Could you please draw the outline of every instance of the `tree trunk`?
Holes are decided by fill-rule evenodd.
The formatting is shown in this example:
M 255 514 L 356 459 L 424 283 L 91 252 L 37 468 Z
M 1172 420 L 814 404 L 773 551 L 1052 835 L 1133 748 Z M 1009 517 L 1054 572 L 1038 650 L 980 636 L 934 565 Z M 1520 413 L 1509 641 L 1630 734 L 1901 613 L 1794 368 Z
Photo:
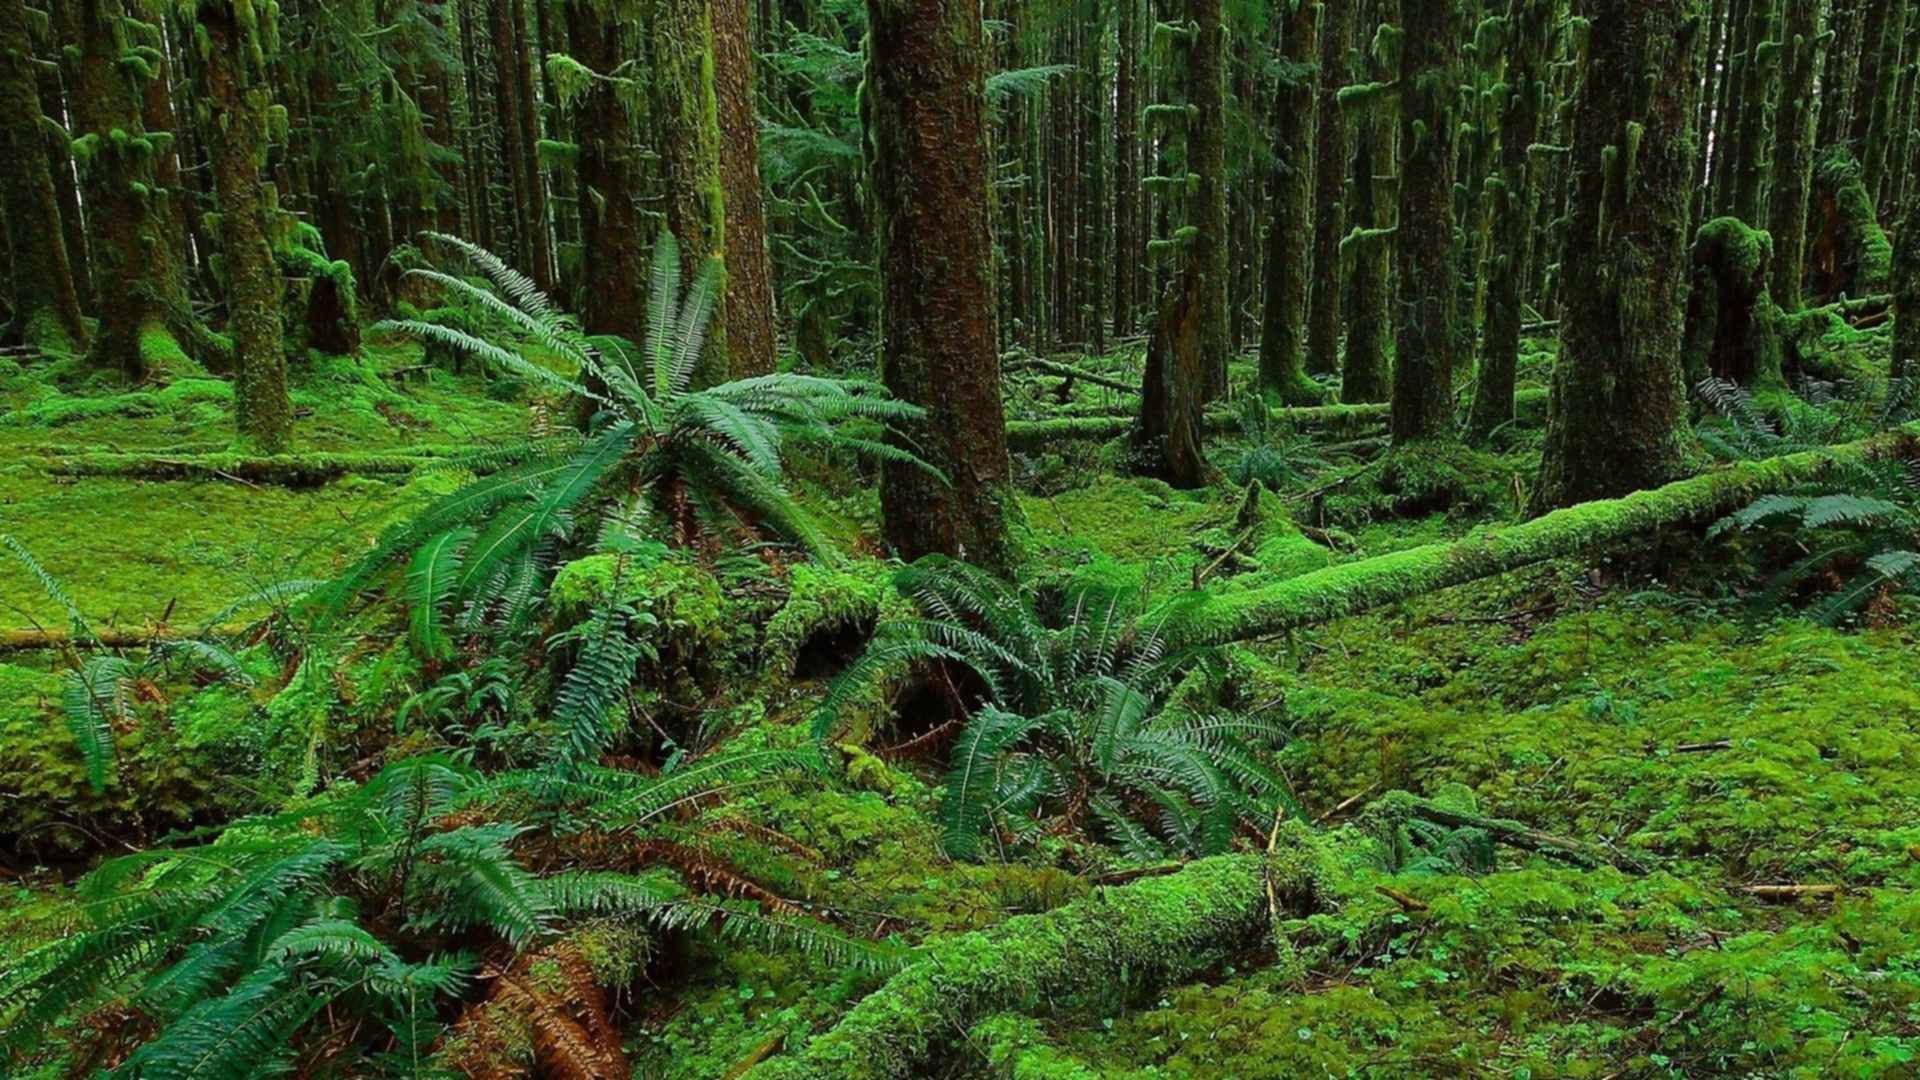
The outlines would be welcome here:
M 1871 105 L 1862 151 L 1863 180 L 1868 194 L 1878 200 L 1882 187 L 1895 125 L 1899 120 L 1896 114 L 1902 55 L 1905 43 L 1909 4 L 1904 0 L 1885 0 L 1888 9 L 1873 82 L 1870 86 L 1863 84 L 1870 95 Z
M 579 144 L 580 211 L 583 217 L 582 258 L 585 330 L 641 340 L 646 324 L 645 311 L 647 268 L 640 237 L 652 235 L 655 230 L 644 225 L 636 200 L 639 148 L 634 133 L 634 120 L 613 84 L 601 77 L 580 91 L 575 131 Z M 628 58 L 633 29 L 626 20 L 604 17 L 598 0 L 568 0 L 567 13 L 572 58 L 602 77 L 615 70 Z M 686 237 L 687 246 L 699 253 L 696 237 Z
M 1548 48 L 1554 13 L 1552 0 L 1512 0 L 1507 15 L 1506 97 L 1502 103 L 1500 175 L 1488 185 L 1494 223 L 1493 251 L 1489 259 L 1484 341 L 1468 430 L 1477 441 L 1513 419 L 1516 372 L 1522 317 L 1522 287 L 1527 278 L 1529 239 L 1537 199 L 1530 148 L 1538 139 L 1541 115 L 1548 93 Z
M 1203 400 L 1216 400 L 1227 396 L 1227 366 L 1229 358 L 1229 294 L 1227 236 L 1226 120 L 1224 67 L 1225 39 L 1221 0 L 1187 0 L 1188 15 L 1195 30 L 1190 59 L 1188 100 L 1194 111 L 1189 127 L 1189 170 L 1199 175 L 1190 223 L 1197 227 L 1186 253 L 1199 274 L 1200 342 L 1207 380 L 1203 387 Z
M 1776 0 L 1753 0 L 1748 19 L 1747 40 L 1749 44 L 1739 92 L 1741 97 L 1740 119 L 1734 165 L 1734 197 L 1732 215 L 1757 228 L 1764 220 L 1765 148 L 1768 142 L 1768 126 L 1773 114 L 1768 106 L 1778 64 L 1778 50 L 1771 48 Z
M 1920 374 L 1920 184 L 1908 184 L 1904 216 L 1899 226 L 1893 253 L 1893 343 L 1890 373 L 1893 379 L 1908 379 Z
M 725 187 L 722 171 L 715 75 L 716 61 L 711 0 L 655 0 L 652 42 L 654 71 L 650 73 L 656 96 L 654 116 L 666 178 L 668 226 L 680 241 L 684 274 L 689 278 L 709 256 L 727 254 Z M 708 386 L 727 379 L 730 281 L 722 296 L 716 298 L 712 320 L 693 378 L 693 386 Z
M 61 214 L 45 147 L 45 135 L 24 4 L 16 0 L 0 0 L 0 148 L 6 159 L 0 166 L 0 199 L 4 199 L 5 229 L 9 243 L 15 323 L 6 336 L 44 352 L 75 354 L 85 350 L 87 335 L 65 242 Z
M 1364 113 L 1358 117 L 1352 165 L 1352 229 L 1340 246 L 1341 262 L 1351 266 L 1351 303 L 1346 305 L 1347 338 L 1342 371 L 1342 402 L 1352 404 L 1387 401 L 1391 394 L 1391 378 L 1385 346 L 1392 333 L 1392 321 L 1386 305 L 1389 287 L 1390 223 L 1383 200 L 1376 194 L 1376 172 L 1389 157 L 1390 137 L 1386 119 Z
M 1124 337 L 1133 333 L 1135 282 L 1144 254 L 1138 230 L 1138 114 L 1136 24 L 1140 0 L 1118 0 L 1118 26 L 1116 44 L 1115 110 L 1113 185 L 1114 194 L 1113 267 L 1113 327 L 1115 335 Z
M 1541 510 L 1659 485 L 1683 474 L 1688 446 L 1681 355 L 1686 278 L 1684 258 L 1693 145 L 1689 127 L 1698 86 L 1694 73 L 1696 0 L 1592 0 L 1589 9 L 1593 22 L 1584 84 L 1573 122 L 1574 199 L 1564 261 L 1566 284 L 1561 341 L 1535 508 Z
M 1736 202 L 1738 145 L 1744 101 L 1743 89 L 1751 51 L 1749 12 L 1756 0 L 1733 0 L 1728 15 L 1728 32 L 1731 38 L 1726 55 L 1726 69 L 1722 74 L 1719 104 L 1713 129 L 1713 188 L 1710 217 L 1732 213 Z
M 1771 291 L 1773 300 L 1789 313 L 1801 308 L 1804 257 L 1814 146 L 1813 83 L 1820 64 L 1823 41 L 1819 3 L 1789 3 L 1781 45 L 1782 82 L 1775 125 L 1775 143 L 1769 224 L 1775 250 Z
M 281 316 L 282 284 L 267 232 L 268 201 L 263 197 L 261 170 L 266 154 L 270 98 L 262 54 L 265 47 L 256 22 L 239 18 L 232 0 L 200 0 L 195 12 L 206 43 L 202 63 L 207 101 L 221 119 L 210 126 L 214 182 L 221 207 L 220 232 L 229 308 L 228 333 L 234 343 L 236 420 L 243 443 L 266 453 L 276 452 L 285 447 L 292 429 Z
M 1834 0 L 1830 23 L 1834 34 L 1829 44 L 1821 81 L 1817 146 L 1829 147 L 1847 138 L 1851 125 L 1851 112 L 1861 70 L 1861 43 L 1868 7 L 1881 7 L 1866 0 Z
M 525 141 L 520 121 L 522 84 L 517 70 L 524 61 L 519 54 L 519 41 L 510 0 L 484 0 L 489 9 L 489 32 L 495 88 L 495 118 L 500 134 L 500 150 L 504 157 L 512 206 L 512 258 L 521 270 L 538 280 L 538 266 L 532 254 L 532 235 L 535 228 L 532 194 L 523 164 L 536 149 Z
M 539 50 L 531 45 L 526 0 L 511 0 L 511 18 L 515 44 L 512 76 L 515 82 L 516 124 L 519 129 L 518 141 L 527 156 L 509 165 L 519 170 L 528 201 L 525 213 L 528 235 L 530 274 L 543 291 L 553 292 L 556 284 L 554 256 L 546 186 L 539 150 L 542 137 L 534 65 L 538 62 Z M 543 18 L 536 3 L 535 16 Z
M 1401 166 L 1395 267 L 1399 280 L 1401 315 L 1397 332 L 1392 395 L 1392 439 L 1396 446 L 1445 436 L 1451 431 L 1455 345 L 1456 294 L 1451 256 L 1453 221 L 1451 206 L 1455 130 L 1453 106 L 1458 85 L 1461 33 L 1453 4 L 1408 0 L 1402 5 L 1398 84 Z
M 1159 308 L 1148 352 L 1141 393 L 1141 413 L 1133 437 L 1133 452 L 1138 470 L 1180 489 L 1205 487 L 1211 481 L 1211 469 L 1203 454 L 1205 423 L 1199 390 L 1204 384 L 1204 353 L 1202 347 L 1203 301 L 1198 269 L 1190 263 Z
M 1834 147 L 1823 152 L 1813 172 L 1812 223 L 1806 259 L 1806 289 L 1823 304 L 1845 296 L 1858 298 L 1887 290 L 1892 250 L 1862 177 L 1861 165 L 1844 148 Z
M 146 136 L 136 87 L 124 62 L 131 44 L 126 38 L 122 0 L 77 0 L 72 13 L 78 50 L 72 98 L 75 153 L 84 163 L 82 177 L 96 287 L 101 298 L 99 326 L 89 353 L 89 366 L 117 369 L 136 381 L 165 368 L 183 366 L 188 357 L 183 347 L 203 344 L 204 332 L 192 315 L 179 265 L 166 198 L 158 191 L 155 164 L 162 143 Z
M 905 425 L 906 445 L 947 476 L 944 480 L 912 465 L 890 462 L 882 468 L 881 501 L 885 539 L 905 560 L 936 552 L 1001 569 L 1009 562 L 1005 512 L 1009 471 L 993 321 L 984 84 L 986 56 L 978 4 L 967 0 L 868 0 L 869 47 L 864 105 L 871 182 L 878 211 L 878 248 L 883 297 L 882 378 L 895 396 L 929 411 L 925 422 Z
M 720 162 L 724 185 L 727 343 L 732 377 L 761 375 L 773 371 L 776 348 L 774 306 L 762 184 L 759 169 L 758 121 L 755 106 L 754 56 L 750 45 L 747 0 L 713 0 L 714 84 L 720 133 Z
M 1260 387 L 1287 405 L 1314 404 L 1325 397 L 1319 385 L 1307 376 L 1306 325 L 1309 282 L 1313 274 L 1310 251 L 1314 185 L 1313 154 L 1314 80 L 1311 72 L 1317 53 L 1316 18 L 1322 5 L 1303 0 L 1281 16 L 1280 86 L 1274 98 L 1272 123 L 1274 164 L 1273 188 L 1265 272 L 1265 294 L 1259 358 Z
M 1352 44 L 1355 4 L 1344 0 L 1321 3 L 1314 108 L 1315 116 L 1311 283 L 1307 321 L 1306 369 L 1319 377 L 1339 372 L 1341 305 L 1340 243 L 1346 226 L 1344 190 L 1348 127 L 1346 113 L 1338 106 L 1338 89 L 1345 84 L 1347 53 Z

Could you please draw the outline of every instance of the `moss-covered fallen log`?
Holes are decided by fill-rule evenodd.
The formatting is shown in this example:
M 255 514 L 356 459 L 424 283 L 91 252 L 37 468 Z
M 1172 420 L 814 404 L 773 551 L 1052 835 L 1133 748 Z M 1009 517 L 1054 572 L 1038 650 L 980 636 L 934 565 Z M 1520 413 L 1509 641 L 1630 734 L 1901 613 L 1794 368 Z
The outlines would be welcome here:
M 1293 819 L 1276 825 L 1268 852 L 1200 859 L 1171 874 L 1103 890 L 1046 914 L 1016 917 L 988 931 L 970 933 L 934 946 L 795 1054 L 767 1061 L 746 1074 L 747 1080 L 887 1080 L 932 1074 L 927 1066 L 983 1024 L 1013 1036 L 1009 1051 L 1022 1048 L 1016 1017 L 1165 985 L 1199 974 L 1231 953 L 1272 942 L 1282 964 L 1297 970 L 1316 944 L 1294 934 L 1305 918 L 1375 900 L 1378 876 L 1435 855 L 1421 840 L 1424 825 L 1445 829 L 1447 848 L 1473 831 L 1488 845 L 1505 843 L 1584 865 L 1618 861 L 1594 845 L 1541 833 L 1455 805 L 1393 791 L 1370 805 L 1353 824 L 1323 831 Z
M 63 629 L 0 629 L 0 653 L 75 648 L 81 649 L 114 648 L 144 649 L 170 642 L 198 638 L 229 638 L 245 632 L 248 628 L 244 623 L 209 628 L 165 625 L 126 627 L 94 627 L 92 640 L 75 641 L 70 631 Z
M 1328 621 L 1556 558 L 1574 556 L 1659 530 L 1701 523 L 1746 505 L 1758 496 L 1780 492 L 1831 474 L 1839 465 L 1889 455 L 1913 458 L 1920 424 L 1911 424 L 1892 433 L 1844 445 L 1731 466 L 1617 499 L 1594 501 L 1558 510 L 1519 525 L 1478 529 L 1460 540 L 1423 546 L 1313 571 L 1280 581 L 1229 591 L 1194 593 L 1173 602 L 1182 608 L 1169 630 L 1174 644 L 1216 644 L 1254 639 Z
M 1138 382 L 1129 383 L 1103 374 L 1089 371 L 1072 365 L 1040 358 L 1031 358 L 1009 366 L 1017 370 L 1029 370 L 1103 387 L 1138 396 L 1139 391 Z
M 1013 421 L 1006 425 L 1009 449 L 1030 453 L 1043 450 L 1055 443 L 1079 440 L 1107 440 L 1130 432 L 1137 421 L 1132 411 L 1111 415 L 1079 416 L 1033 421 Z M 1389 416 L 1388 403 L 1363 403 L 1271 409 L 1269 414 L 1273 423 L 1316 433 L 1343 434 L 1370 430 L 1386 424 Z M 1549 395 L 1543 387 L 1524 387 L 1515 394 L 1516 417 L 1525 422 L 1538 422 L 1544 415 Z M 1216 409 L 1205 415 L 1209 435 L 1236 431 L 1243 422 L 1239 411 L 1231 409 Z
M 126 452 L 97 452 L 68 455 L 49 460 L 44 468 L 53 475 L 84 477 L 109 477 L 150 480 L 224 480 L 300 488 L 321 486 L 348 475 L 405 475 L 439 460 L 435 456 L 396 452 L 324 452 L 259 456 L 238 454 L 160 455 Z
M 1013 918 L 992 930 L 970 933 L 939 945 L 858 1004 L 835 1028 L 808 1043 L 800 1053 L 767 1061 L 745 1075 L 748 1080 L 889 1080 L 925 1074 L 922 1067 L 936 1052 L 984 1018 L 1010 1009 L 1026 1011 L 1067 995 L 1106 991 L 1130 981 L 1163 983 L 1192 975 L 1217 959 L 1221 945 L 1247 942 L 1263 930 L 1267 906 L 1260 855 L 1232 855 L 1201 860 L 1174 874 L 1100 892 L 1046 914 Z

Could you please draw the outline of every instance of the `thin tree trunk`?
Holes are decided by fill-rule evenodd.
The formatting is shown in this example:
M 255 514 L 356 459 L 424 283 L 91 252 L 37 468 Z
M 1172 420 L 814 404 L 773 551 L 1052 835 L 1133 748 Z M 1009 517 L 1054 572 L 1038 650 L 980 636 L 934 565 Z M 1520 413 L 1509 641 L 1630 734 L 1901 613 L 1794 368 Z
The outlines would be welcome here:
M 1807 222 L 1814 146 L 1813 90 L 1816 71 L 1820 70 L 1822 41 L 1821 13 L 1817 2 L 1789 4 L 1780 52 L 1783 76 L 1775 125 L 1775 143 L 1769 224 L 1774 250 L 1771 287 L 1772 299 L 1788 313 L 1801 309 Z
M 1307 376 L 1306 316 L 1309 292 L 1314 175 L 1312 167 L 1314 102 L 1313 64 L 1318 51 L 1316 24 L 1320 4 L 1301 2 L 1281 17 L 1280 85 L 1274 99 L 1272 117 L 1274 171 L 1265 273 L 1265 294 L 1259 357 L 1260 388 L 1289 405 L 1313 404 L 1325 397 L 1320 387 Z
M 1218 400 L 1228 394 L 1227 367 L 1229 356 L 1229 290 L 1226 233 L 1227 229 L 1226 123 L 1224 70 L 1225 40 L 1221 0 L 1188 0 L 1188 14 L 1195 31 L 1190 59 L 1188 100 L 1194 111 L 1189 127 L 1189 169 L 1199 175 L 1191 220 L 1196 229 L 1186 254 L 1198 271 L 1201 355 L 1208 381 L 1202 389 L 1203 401 Z
M 1734 165 L 1735 170 L 1732 215 L 1757 228 L 1764 220 L 1765 150 L 1772 113 L 1769 103 L 1778 63 L 1778 50 L 1771 48 L 1776 0 L 1752 0 L 1748 21 L 1747 38 L 1749 46 L 1740 89 L 1741 102 L 1740 121 Z
M 750 44 L 747 0 L 713 0 L 714 82 L 720 134 L 720 164 L 724 184 L 727 340 L 733 377 L 764 374 L 773 370 L 775 359 L 775 318 L 762 184 L 759 169 L 758 121 L 755 106 L 753 52 Z
M 1137 90 L 1138 49 L 1136 43 L 1139 0 L 1117 0 L 1119 9 L 1116 48 L 1114 157 L 1113 327 L 1115 335 L 1124 337 L 1134 332 L 1133 314 L 1137 289 L 1136 280 L 1144 253 L 1138 229 L 1138 116 L 1140 107 Z
M 1307 321 L 1306 370 L 1316 376 L 1335 375 L 1340 369 L 1338 349 L 1341 318 L 1340 246 L 1346 223 L 1344 188 L 1348 132 L 1347 116 L 1338 103 L 1338 89 L 1345 84 L 1347 53 L 1352 44 L 1355 4 L 1346 0 L 1320 3 L 1319 47 L 1314 90 L 1315 129 L 1312 261 L 1312 271 Z

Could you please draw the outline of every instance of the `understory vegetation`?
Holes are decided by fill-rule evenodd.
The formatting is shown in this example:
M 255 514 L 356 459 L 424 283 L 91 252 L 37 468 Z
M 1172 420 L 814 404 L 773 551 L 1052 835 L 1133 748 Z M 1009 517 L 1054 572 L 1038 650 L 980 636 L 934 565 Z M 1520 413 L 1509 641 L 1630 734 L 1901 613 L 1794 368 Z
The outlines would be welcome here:
M 0 291 L 0 1077 L 783 1080 L 1894 1078 L 1920 1076 L 1920 187 L 1920 3 L 1907 0 L 782 0 L 52 0 L 0 0 L 0 160 L 8 268 Z

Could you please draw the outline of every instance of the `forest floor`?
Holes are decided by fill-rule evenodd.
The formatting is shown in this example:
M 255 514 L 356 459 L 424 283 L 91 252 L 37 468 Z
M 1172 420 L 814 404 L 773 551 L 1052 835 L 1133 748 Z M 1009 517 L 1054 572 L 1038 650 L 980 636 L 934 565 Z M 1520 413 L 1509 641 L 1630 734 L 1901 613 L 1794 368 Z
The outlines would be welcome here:
M 1059 1071 L 987 1069 L 988 1047 L 943 1075 L 1225 1078 L 1364 1077 L 1915 1076 L 1920 1044 L 1920 632 L 1897 610 L 1844 630 L 1748 607 L 1749 555 L 1696 537 L 1651 552 L 1552 563 L 1234 650 L 1293 731 L 1278 761 L 1304 813 L 1331 824 L 1391 789 L 1470 800 L 1479 810 L 1630 854 L 1641 870 L 1570 868 L 1508 851 L 1493 866 L 1407 870 L 1356 910 L 1314 917 L 1316 938 L 1330 943 L 1301 969 L 1273 965 L 1269 942 L 1246 941 L 1193 984 L 1070 1004 L 1044 1022 Z M 228 479 L 179 481 L 62 475 L 57 463 L 82 451 L 214 451 L 229 422 L 220 384 L 183 381 L 154 392 L 83 386 L 57 394 L 39 377 L 0 367 L 0 529 L 28 548 L 98 625 L 196 624 L 270 582 L 332 573 L 398 516 L 451 481 L 433 468 L 294 488 Z M 342 675 L 350 716 L 301 726 L 283 672 L 251 690 L 172 684 L 122 743 L 124 786 L 95 797 L 56 717 L 55 659 L 40 651 L 0 655 L 0 850 L 0 950 L 73 898 L 60 882 L 94 856 L 265 808 L 332 778 L 365 776 L 365 758 L 398 743 L 394 712 L 427 680 L 379 641 L 367 641 Z M 1513 517 L 1540 435 L 1522 424 L 1487 453 L 1430 466 L 1447 482 L 1383 481 L 1367 437 L 1239 432 L 1213 447 L 1234 480 L 1192 494 L 1112 474 L 1116 449 L 1089 444 L 1020 460 L 1025 547 L 1041 565 L 1108 563 L 1165 591 L 1380 554 Z M 1098 888 L 1100 855 L 1064 841 L 1003 862 L 957 863 L 942 855 L 931 817 L 938 796 L 931 763 L 870 758 L 822 787 L 743 795 L 741 810 L 807 852 L 796 889 L 820 911 L 858 912 L 871 931 L 913 945 L 1065 903 Z M 705 1080 L 827 1026 L 879 978 L 769 946 L 732 943 L 679 956 L 626 1001 L 635 1076 Z M 296 397 L 301 451 L 366 451 L 500 442 L 528 430 L 525 389 L 435 370 L 397 380 L 418 354 L 375 351 L 368 363 L 304 371 Z M 720 737 L 793 743 L 824 681 L 791 667 L 761 669 L 703 707 L 726 711 Z M 725 582 L 688 633 L 713 642 L 756 633 L 779 603 Z M 0 630 L 62 625 L 64 617 L 15 562 L 0 562 Z M 872 541 L 873 493 L 825 470 L 802 479 L 841 520 L 835 532 Z M 1247 479 L 1262 479 L 1304 533 L 1254 550 L 1240 517 Z M 1010 417 L 1057 415 L 1061 404 L 1040 383 L 1016 385 Z M 1073 403 L 1092 412 L 1112 395 L 1082 388 Z

